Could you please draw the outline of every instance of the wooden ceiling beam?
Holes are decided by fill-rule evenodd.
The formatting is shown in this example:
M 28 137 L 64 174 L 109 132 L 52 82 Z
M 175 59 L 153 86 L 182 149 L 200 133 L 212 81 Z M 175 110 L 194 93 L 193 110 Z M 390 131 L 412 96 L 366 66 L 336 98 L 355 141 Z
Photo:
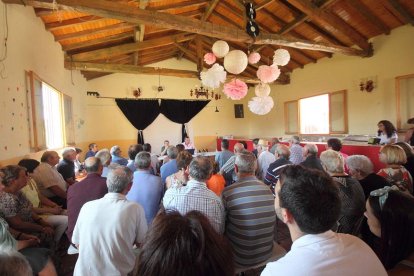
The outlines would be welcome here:
M 71 70 L 77 70 L 94 72 L 111 73 L 126 73 L 133 74 L 154 75 L 158 75 L 178 77 L 185 78 L 199 78 L 199 75 L 197 71 L 184 70 L 153 67 L 129 65 L 116 64 L 98 63 L 93 63 L 71 62 L 65 61 L 65 68 Z M 259 83 L 259 80 L 255 79 L 247 79 L 239 76 L 229 75 L 229 78 L 237 77 L 237 78 L 250 83 Z
M 286 0 L 291 4 L 301 11 L 306 14 L 314 21 L 325 27 L 329 31 L 334 33 L 339 32 L 343 34 L 348 37 L 358 46 L 370 55 L 372 55 L 373 50 L 371 45 L 365 37 L 348 25 L 340 18 L 331 12 L 320 8 L 313 4 L 307 0 Z
M 93 71 L 95 72 L 118 73 L 142 74 L 147 75 L 156 75 L 171 76 L 185 78 L 198 78 L 198 73 L 197 71 L 170 69 L 155 67 L 146 67 L 131 65 L 110 64 L 104 63 L 93 63 L 73 62 L 69 62 L 65 61 L 65 68 L 71 70 Z
M 153 55 L 148 55 L 144 57 L 141 57 L 140 60 L 139 65 L 148 64 L 152 64 L 161 61 L 174 58 L 177 51 L 178 51 L 175 47 L 173 50 L 169 52 L 165 52 L 161 54 Z
M 229 41 L 259 44 L 271 44 L 296 48 L 330 52 L 341 53 L 346 55 L 365 56 L 373 55 L 371 49 L 363 48 L 363 50 L 335 45 L 328 43 L 318 43 L 313 41 L 299 40 L 283 37 L 277 34 L 262 34 L 254 39 L 249 36 L 244 30 L 226 26 L 216 25 L 209 22 L 203 22 L 199 20 L 170 14 L 166 13 L 162 13 L 135 8 L 121 2 L 117 2 L 104 0 L 59 0 L 58 4 L 54 5 L 50 0 L 26 0 L 23 2 L 20 0 L 1 0 L 7 4 L 24 4 L 36 7 L 47 8 L 54 8 L 72 10 L 93 14 L 98 16 L 116 19 L 136 24 L 151 24 L 163 28 L 167 28 L 179 30 L 192 33 L 195 33 Z M 288 0 L 291 1 L 298 1 L 303 2 L 303 0 Z M 364 41 L 369 47 L 369 42 Z
M 275 0 L 267 0 L 263 2 L 255 7 L 256 12 L 260 11 L 260 10 L 265 8 L 273 2 Z
M 188 46 L 186 47 L 181 46 L 179 43 L 174 43 L 176 47 L 180 50 L 183 55 L 185 54 L 190 57 L 194 60 L 197 61 L 197 57 L 192 51 L 188 50 L 189 47 Z
M 54 31 L 63 29 L 69 27 L 76 27 L 86 23 L 91 23 L 93 22 L 106 20 L 108 19 L 104 18 L 98 17 L 94 15 L 90 15 L 88 16 L 84 16 L 56 22 L 46 23 L 45 22 L 45 26 L 46 30 L 50 31 Z
M 402 6 L 398 1 L 394 0 L 388 0 L 386 1 L 382 1 L 386 7 L 390 9 L 392 13 L 403 18 L 405 24 L 409 24 L 414 25 L 414 18 L 407 10 L 407 9 Z
M 109 43 L 133 37 L 133 32 L 129 31 L 130 32 L 126 32 L 118 34 L 95 39 L 82 42 L 63 45 L 62 48 L 63 51 L 69 51 L 76 50 L 96 45 L 105 43 Z
M 152 50 L 139 52 L 139 54 L 140 58 L 149 57 L 149 56 L 160 55 L 169 52 L 175 51 L 176 46 L 173 44 L 171 45 L 165 46 L 161 48 Z
M 220 0 L 213 0 L 211 1 L 210 1 L 209 5 L 206 9 L 201 19 L 202 22 L 203 20 L 203 22 L 207 21 L 210 16 L 216 7 L 219 1 Z
M 110 56 L 115 56 L 117 55 L 130 53 L 146 49 L 151 49 L 159 47 L 177 42 L 183 42 L 192 39 L 196 36 L 192 34 L 180 34 L 178 35 L 168 36 L 164 37 L 140 42 L 130 43 L 112 47 L 81 53 L 73 55 L 70 57 L 72 61 L 90 61 Z
M 348 1 L 344 3 L 353 8 L 363 15 L 363 17 L 370 21 L 372 25 L 376 28 L 382 33 L 386 34 L 386 35 L 390 34 L 391 31 L 389 27 L 385 24 L 376 16 L 371 12 L 369 8 L 368 8 L 359 0 L 346 0 Z
M 195 39 L 195 43 L 196 49 L 195 49 L 197 60 L 197 71 L 200 72 L 203 70 L 204 66 L 204 61 L 203 46 L 203 42 L 201 36 L 197 35 Z
M 156 6 L 147 8 L 147 10 L 152 11 L 164 11 L 178 9 L 185 7 L 185 8 L 189 8 L 198 7 L 204 5 L 205 5 L 209 2 L 205 0 L 190 0 L 188 1 L 187 1 L 176 3 L 169 4 L 160 6 Z
M 127 31 L 131 30 L 134 26 L 129 23 L 117 23 L 119 24 L 115 24 L 106 26 L 100 28 L 84 30 L 85 31 L 76 32 L 60 35 L 55 35 L 55 41 L 62 41 L 71 39 L 75 39 L 90 35 L 96 35 L 104 33 L 106 33 L 109 31 L 122 30 Z
M 210 16 L 216 7 L 218 3 L 219 0 L 212 0 L 209 5 L 206 9 L 202 17 L 201 16 L 201 21 L 203 22 L 207 21 Z M 180 60 L 185 52 L 181 51 L 180 52 L 177 57 Z M 192 40 L 188 41 L 186 46 L 188 47 L 191 44 Z

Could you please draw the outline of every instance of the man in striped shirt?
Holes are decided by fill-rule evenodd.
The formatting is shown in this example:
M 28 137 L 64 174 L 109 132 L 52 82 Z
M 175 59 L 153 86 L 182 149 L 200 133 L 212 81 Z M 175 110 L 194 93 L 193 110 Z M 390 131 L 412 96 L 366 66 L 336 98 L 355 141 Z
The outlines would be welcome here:
M 240 266 L 251 266 L 262 262 L 266 260 L 271 256 L 273 245 L 274 231 L 275 223 L 274 198 L 268 186 L 255 177 L 255 172 L 257 164 L 255 156 L 251 152 L 244 151 L 236 155 L 235 164 L 235 169 L 238 178 L 237 182 L 225 188 L 222 194 L 224 203 L 226 210 L 226 225 L 225 234 L 231 243 L 234 255 L 235 262 Z

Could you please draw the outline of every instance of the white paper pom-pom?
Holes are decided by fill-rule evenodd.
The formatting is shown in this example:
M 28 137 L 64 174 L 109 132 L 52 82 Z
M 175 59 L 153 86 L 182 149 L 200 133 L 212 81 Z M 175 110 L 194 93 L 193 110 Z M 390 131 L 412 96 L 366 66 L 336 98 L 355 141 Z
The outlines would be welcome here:
M 248 64 L 248 60 L 247 56 L 243 51 L 239 50 L 231 50 L 224 58 L 224 68 L 230 73 L 235 74 L 239 74 L 243 72 L 246 68 Z
M 214 43 L 212 47 L 212 51 L 216 57 L 221 58 L 223 58 L 229 51 L 229 46 L 226 41 L 219 40 Z
M 290 55 L 288 51 L 284 49 L 278 49 L 274 52 L 273 63 L 280 66 L 285 66 L 290 60 Z
M 224 69 L 224 67 L 216 63 L 213 66 L 205 72 L 201 72 L 200 77 L 201 77 L 201 81 L 204 86 L 214 89 L 219 87 L 221 83 L 224 83 L 226 79 L 227 73 Z
M 269 96 L 271 90 L 269 85 L 265 83 L 259 83 L 259 84 L 255 86 L 255 93 L 257 97 L 262 97 Z
M 273 108 L 274 104 L 273 98 L 269 96 L 264 96 L 266 97 L 254 97 L 248 102 L 248 106 L 251 112 L 258 115 L 264 115 L 270 112 L 271 109 Z

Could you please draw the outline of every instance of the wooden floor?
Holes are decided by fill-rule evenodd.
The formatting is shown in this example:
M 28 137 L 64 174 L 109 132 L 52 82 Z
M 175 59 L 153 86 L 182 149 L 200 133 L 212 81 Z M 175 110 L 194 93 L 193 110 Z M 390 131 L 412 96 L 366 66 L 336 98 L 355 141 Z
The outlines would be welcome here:
M 58 275 L 63 276 L 72 276 L 75 265 L 77 259 L 77 255 L 67 255 L 66 252 L 67 246 L 69 245 L 67 241 L 64 241 L 57 253 L 54 260 L 58 271 Z M 286 225 L 279 221 L 277 221 L 275 229 L 275 241 L 288 251 L 290 250 L 292 243 L 288 229 Z M 255 276 L 260 274 L 263 268 L 248 271 L 244 274 L 247 276 Z

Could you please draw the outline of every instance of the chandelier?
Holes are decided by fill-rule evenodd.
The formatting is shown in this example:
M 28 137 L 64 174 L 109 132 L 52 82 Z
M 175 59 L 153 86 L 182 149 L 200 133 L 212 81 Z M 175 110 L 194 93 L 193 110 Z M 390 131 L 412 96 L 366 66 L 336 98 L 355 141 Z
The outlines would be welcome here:
M 212 99 L 218 100 L 221 99 L 221 95 L 210 90 L 202 86 L 201 87 L 195 86 L 195 88 L 190 90 L 190 96 L 192 97 L 196 97 L 197 99 L 200 97 L 204 97 L 207 99 L 211 98 Z

